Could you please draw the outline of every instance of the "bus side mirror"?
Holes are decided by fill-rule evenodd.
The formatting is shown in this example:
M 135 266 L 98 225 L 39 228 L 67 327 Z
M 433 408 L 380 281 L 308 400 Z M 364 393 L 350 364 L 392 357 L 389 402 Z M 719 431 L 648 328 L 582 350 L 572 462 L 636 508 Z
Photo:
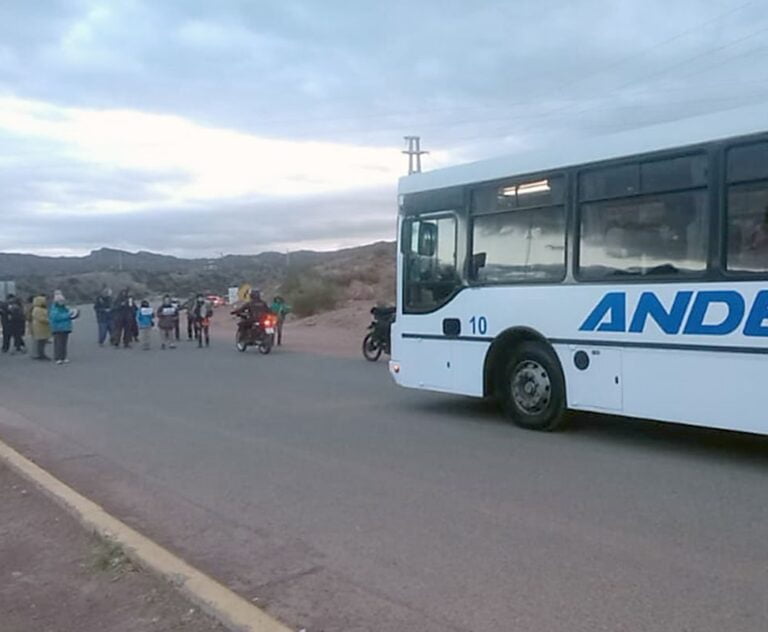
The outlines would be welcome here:
M 434 257 L 436 252 L 437 234 L 437 227 L 435 224 L 423 222 L 419 224 L 418 247 L 418 254 L 427 257 Z
M 413 222 L 409 220 L 403 222 L 401 231 L 400 250 L 401 254 L 406 254 L 410 251 L 413 227 Z
M 472 255 L 471 260 L 471 274 L 472 278 L 476 278 L 478 274 L 480 269 L 486 266 L 487 257 L 487 253 L 481 252 Z

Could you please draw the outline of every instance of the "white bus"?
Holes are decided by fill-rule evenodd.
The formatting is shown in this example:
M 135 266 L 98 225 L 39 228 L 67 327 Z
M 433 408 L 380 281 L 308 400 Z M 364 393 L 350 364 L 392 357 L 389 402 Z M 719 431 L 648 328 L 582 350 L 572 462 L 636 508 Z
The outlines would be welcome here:
M 762 389 L 768 389 L 768 108 L 749 108 L 662 125 L 585 143 L 403 177 L 399 185 L 398 309 L 393 327 L 390 372 L 400 386 L 497 399 L 513 421 L 526 428 L 549 430 L 560 426 L 568 408 L 767 434 L 768 409 Z

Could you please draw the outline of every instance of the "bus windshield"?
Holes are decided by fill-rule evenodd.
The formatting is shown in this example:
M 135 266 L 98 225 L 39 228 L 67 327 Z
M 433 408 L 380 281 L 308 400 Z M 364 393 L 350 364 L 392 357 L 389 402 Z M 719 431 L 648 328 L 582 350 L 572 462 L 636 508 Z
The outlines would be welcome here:
M 403 226 L 403 250 L 405 266 L 404 285 L 404 307 L 412 311 L 429 311 L 437 308 L 446 303 L 461 284 L 457 261 L 457 224 L 456 217 L 450 213 L 407 219 Z

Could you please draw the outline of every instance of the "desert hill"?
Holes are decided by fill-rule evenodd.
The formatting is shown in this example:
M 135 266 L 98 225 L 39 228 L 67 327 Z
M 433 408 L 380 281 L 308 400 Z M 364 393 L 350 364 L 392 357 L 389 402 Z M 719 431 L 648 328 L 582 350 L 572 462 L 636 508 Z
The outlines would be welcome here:
M 188 259 L 142 251 L 134 253 L 105 247 L 80 257 L 51 257 L 26 254 L 0 253 L 0 280 L 16 280 L 18 293 L 24 296 L 40 293 L 51 294 L 54 289 L 61 289 L 71 302 L 91 302 L 104 285 L 111 287 L 115 291 L 128 286 L 137 298 L 170 293 L 183 299 L 197 292 L 226 294 L 227 288 L 246 282 L 260 288 L 269 296 L 279 292 L 293 304 L 297 315 L 308 315 L 331 309 L 350 300 L 393 302 L 395 292 L 395 244 L 391 242 L 378 242 L 373 244 L 330 252 L 301 251 L 289 253 L 266 252 L 255 255 L 229 255 L 213 259 Z

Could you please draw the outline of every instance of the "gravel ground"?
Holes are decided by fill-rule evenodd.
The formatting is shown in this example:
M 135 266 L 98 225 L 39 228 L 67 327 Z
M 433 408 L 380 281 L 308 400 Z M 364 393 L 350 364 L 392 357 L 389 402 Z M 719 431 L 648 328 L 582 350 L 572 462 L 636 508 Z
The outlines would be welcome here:
M 224 628 L 181 597 L 174 589 L 159 578 L 133 565 L 119 548 L 89 534 L 69 515 L 5 466 L 0 464 L 0 619 L 2 632 L 121 632 L 146 631 L 223 632 Z

